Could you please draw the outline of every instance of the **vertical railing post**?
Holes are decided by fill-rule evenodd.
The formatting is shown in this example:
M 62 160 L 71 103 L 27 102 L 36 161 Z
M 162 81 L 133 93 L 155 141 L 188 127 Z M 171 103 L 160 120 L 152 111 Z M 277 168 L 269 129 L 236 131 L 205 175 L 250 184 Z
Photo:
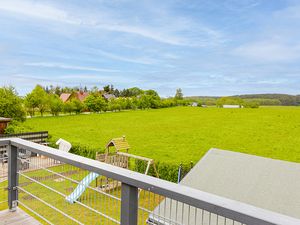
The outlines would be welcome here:
M 137 225 L 138 219 L 138 188 L 124 183 L 122 183 L 121 200 L 121 225 Z
M 18 182 L 18 173 L 17 175 L 18 169 L 18 160 L 17 155 L 18 157 L 18 151 L 17 147 L 13 146 L 10 143 L 8 150 L 8 202 L 9 210 L 11 211 L 15 211 L 17 206 L 18 194 L 17 190 Z

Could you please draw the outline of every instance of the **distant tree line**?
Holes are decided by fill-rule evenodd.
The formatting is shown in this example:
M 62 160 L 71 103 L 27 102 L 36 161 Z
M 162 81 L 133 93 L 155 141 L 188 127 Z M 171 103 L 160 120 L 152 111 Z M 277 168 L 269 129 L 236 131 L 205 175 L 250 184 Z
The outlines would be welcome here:
M 78 114 L 84 112 L 94 112 L 98 113 L 102 112 L 113 111 L 144 109 L 153 109 L 170 107 L 182 105 L 189 105 L 190 101 L 183 99 L 182 89 L 177 90 L 174 98 L 161 98 L 155 90 L 145 90 L 135 87 L 119 91 L 118 89 L 114 89 L 113 85 L 108 85 L 103 87 L 103 90 L 99 90 L 96 86 L 89 90 L 85 87 L 84 89 L 74 88 L 64 88 L 49 86 L 51 87 L 44 87 L 37 85 L 32 91 L 25 96 L 24 101 L 24 105 L 27 112 L 30 116 L 34 116 L 36 112 L 39 112 L 42 117 L 46 111 L 55 116 L 59 115 L 61 113 L 67 113 L 71 114 L 74 113 Z M 88 92 L 88 97 L 83 101 L 74 98 L 66 102 L 62 101 L 59 96 L 63 93 L 74 93 L 76 92 Z M 112 94 L 114 97 L 108 100 L 103 97 L 103 94 Z
M 278 105 L 289 106 L 295 106 L 300 105 L 300 95 L 275 94 L 251 94 L 253 95 L 248 95 L 228 96 L 231 98 L 239 98 L 243 100 L 246 103 L 250 102 L 251 103 L 255 102 L 257 104 L 265 106 L 274 106 Z M 203 105 L 215 105 L 219 104 L 216 102 L 222 97 L 202 96 L 192 96 L 190 97 L 186 97 L 185 99 L 196 101 L 200 102 Z

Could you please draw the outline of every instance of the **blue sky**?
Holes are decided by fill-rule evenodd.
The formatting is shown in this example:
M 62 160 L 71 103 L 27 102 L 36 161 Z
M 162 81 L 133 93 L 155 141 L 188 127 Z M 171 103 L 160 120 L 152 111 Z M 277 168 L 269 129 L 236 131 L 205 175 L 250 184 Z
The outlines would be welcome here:
M 0 85 L 14 85 L 21 94 L 25 94 L 37 84 L 68 86 L 102 86 L 106 84 L 113 84 L 120 89 L 136 86 L 146 89 L 155 89 L 163 96 L 173 96 L 177 87 L 182 88 L 185 95 L 228 95 L 248 93 L 300 93 L 300 1 L 294 0 L 161 0 L 138 1 L 122 0 L 87 0 L 83 1 L 75 0 L 0 0 Z

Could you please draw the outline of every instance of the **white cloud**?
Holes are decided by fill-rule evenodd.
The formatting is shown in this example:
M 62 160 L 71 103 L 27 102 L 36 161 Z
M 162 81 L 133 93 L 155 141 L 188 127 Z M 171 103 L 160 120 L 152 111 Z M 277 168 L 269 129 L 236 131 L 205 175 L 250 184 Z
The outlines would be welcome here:
M 194 23 L 188 19 L 184 18 L 179 18 L 175 16 L 166 16 L 165 21 L 159 21 L 160 27 L 155 24 L 148 26 L 144 23 L 134 23 L 129 21 L 125 16 L 121 17 L 107 10 L 100 10 L 98 13 L 84 12 L 84 10 L 73 11 L 59 8 L 57 6 L 30 0 L 9 0 L 9 1 L 0 1 L 0 10 L 16 14 L 62 23 L 73 25 L 88 27 L 94 29 L 125 33 L 151 39 L 166 44 L 182 46 L 202 46 L 211 45 L 220 42 L 217 40 L 221 39 L 221 34 L 217 31 L 199 23 Z M 163 27 L 160 26 L 165 23 Z
M 36 62 L 32 63 L 24 63 L 25 66 L 41 67 L 52 68 L 66 69 L 77 70 L 89 71 L 104 72 L 122 72 L 119 70 L 110 69 L 98 68 L 93 67 L 79 66 L 69 65 L 57 63 L 41 62 Z
M 51 5 L 42 4 L 38 2 L 18 0 L 11 0 L 9 1 L 1 1 L 0 6 L 0 10 L 8 11 L 8 12 L 20 14 L 27 16 L 50 20 L 58 21 L 62 21 L 70 23 L 70 22 L 74 23 L 75 21 L 69 19 L 68 17 L 69 17 L 67 13 L 63 10 L 50 6 Z
M 300 44 L 298 45 L 286 44 L 270 40 L 271 41 L 267 41 L 255 42 L 243 45 L 235 49 L 233 52 L 236 55 L 245 57 L 256 61 L 267 62 L 290 62 L 296 60 L 300 58 Z
M 108 52 L 101 50 L 97 49 L 96 52 L 99 53 L 104 56 L 108 58 L 120 61 L 128 62 L 132 63 L 141 64 L 149 65 L 154 64 L 158 61 L 157 60 L 150 58 L 142 57 L 134 58 L 125 56 L 121 56 L 110 52 Z

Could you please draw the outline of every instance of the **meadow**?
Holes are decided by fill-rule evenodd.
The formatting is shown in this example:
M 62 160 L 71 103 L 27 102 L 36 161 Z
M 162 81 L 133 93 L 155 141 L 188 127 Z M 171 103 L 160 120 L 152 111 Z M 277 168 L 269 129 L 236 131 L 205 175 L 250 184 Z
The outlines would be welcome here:
M 130 153 L 152 158 L 158 161 L 175 164 L 182 162 L 196 162 L 211 148 L 218 148 L 289 161 L 300 162 L 300 107 L 263 107 L 256 109 L 231 109 L 187 107 L 177 107 L 164 109 L 148 110 L 126 111 L 111 113 L 49 117 L 27 119 L 26 124 L 33 131 L 48 130 L 52 141 L 63 138 L 75 145 L 87 146 L 95 151 L 103 151 L 107 142 L 112 138 L 125 135 L 131 147 Z

